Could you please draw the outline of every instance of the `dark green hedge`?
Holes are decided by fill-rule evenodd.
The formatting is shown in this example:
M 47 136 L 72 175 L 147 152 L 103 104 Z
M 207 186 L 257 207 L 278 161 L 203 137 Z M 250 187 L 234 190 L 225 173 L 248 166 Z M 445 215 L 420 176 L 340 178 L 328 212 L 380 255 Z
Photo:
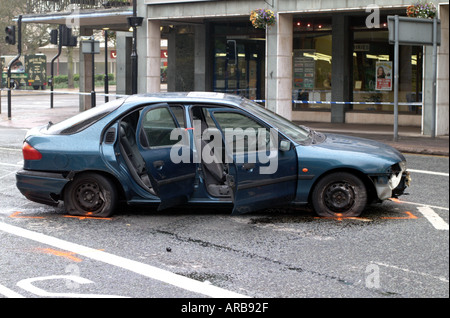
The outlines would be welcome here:
M 68 83 L 68 76 L 66 75 L 57 75 L 59 76 L 54 76 L 54 84 Z M 104 74 L 96 74 L 95 77 L 95 81 L 104 81 Z M 114 81 L 114 74 L 110 73 L 112 74 L 108 74 L 108 80 L 110 81 Z M 78 82 L 79 80 L 79 74 L 75 74 L 73 77 L 74 82 Z

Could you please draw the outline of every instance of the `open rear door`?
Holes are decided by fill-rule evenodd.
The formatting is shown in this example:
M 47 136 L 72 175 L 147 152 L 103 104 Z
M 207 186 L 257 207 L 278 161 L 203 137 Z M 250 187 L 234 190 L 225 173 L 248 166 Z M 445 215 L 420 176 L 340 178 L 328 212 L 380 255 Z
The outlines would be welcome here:
M 182 134 L 186 132 L 179 124 L 171 108 L 167 103 L 148 106 L 142 110 L 137 128 L 136 137 L 139 150 L 146 164 L 149 177 L 154 188 L 161 201 L 159 210 L 165 209 L 171 207 L 187 202 L 194 191 L 194 184 L 196 172 L 196 167 L 192 159 L 192 151 L 187 138 Z M 181 158 L 187 159 L 184 162 L 179 160 Z

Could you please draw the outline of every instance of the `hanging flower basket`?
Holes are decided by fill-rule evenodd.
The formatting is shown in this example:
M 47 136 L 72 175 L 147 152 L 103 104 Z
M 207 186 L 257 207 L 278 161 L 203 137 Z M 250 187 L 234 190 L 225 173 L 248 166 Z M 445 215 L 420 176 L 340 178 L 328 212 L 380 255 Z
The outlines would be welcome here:
M 430 2 L 418 2 L 418 3 L 408 6 L 406 12 L 408 17 L 425 18 L 433 19 L 436 15 L 436 8 L 434 4 Z
M 268 9 L 256 9 L 251 12 L 250 16 L 250 20 L 255 28 L 265 29 L 276 24 L 276 17 L 273 11 Z

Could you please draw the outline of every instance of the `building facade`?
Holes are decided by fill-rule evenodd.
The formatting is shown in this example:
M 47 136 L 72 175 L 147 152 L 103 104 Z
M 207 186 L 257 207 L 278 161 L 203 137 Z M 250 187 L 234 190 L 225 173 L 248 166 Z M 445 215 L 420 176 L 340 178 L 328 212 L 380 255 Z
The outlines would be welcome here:
M 406 8 L 415 1 L 394 0 L 386 1 L 361 0 L 357 1 L 335 0 L 136 0 L 137 15 L 144 18 L 142 26 L 137 29 L 138 81 L 138 93 L 161 91 L 161 78 L 167 81 L 167 91 L 211 91 L 237 94 L 258 101 L 271 110 L 293 120 L 311 122 L 392 124 L 394 120 L 394 45 L 389 43 L 388 16 L 406 16 Z M 398 86 L 399 96 L 399 125 L 421 127 L 423 134 L 430 135 L 433 125 L 437 135 L 448 135 L 449 100 L 448 61 L 448 1 L 434 1 L 440 21 L 441 42 L 438 48 L 436 111 L 433 107 L 433 51 L 431 46 L 400 45 Z M 104 8 L 105 1 L 89 0 L 91 7 L 71 16 L 79 21 L 81 35 L 91 35 L 93 29 L 109 28 L 117 31 L 117 94 L 129 94 L 132 75 L 130 59 L 133 41 L 126 19 L 132 15 L 132 1 L 107 1 L 121 4 L 120 8 Z M 250 21 L 250 13 L 257 8 L 274 11 L 277 23 L 265 29 L 255 28 Z M 31 15 L 23 21 L 33 23 L 64 23 L 70 13 L 53 13 L 41 16 Z M 85 81 L 80 90 L 89 91 L 89 58 L 80 54 L 80 72 Z M 162 55 L 162 45 L 167 45 L 167 57 Z M 161 70 L 163 59 L 165 63 L 163 77 Z M 86 98 L 83 102 L 89 108 Z
M 237 94 L 263 102 L 266 107 L 290 119 L 301 121 L 315 121 L 343 123 L 393 124 L 394 80 L 393 72 L 394 45 L 390 44 L 387 17 L 393 15 L 406 16 L 406 8 L 412 3 L 408 1 L 357 1 L 277 0 L 218 0 L 214 1 L 196 0 L 181 0 L 175 1 L 145 0 L 138 2 L 138 16 L 144 17 L 144 25 L 138 29 L 139 81 L 139 92 L 152 92 L 160 90 L 160 40 L 166 38 L 168 45 L 167 90 L 172 91 L 204 90 Z M 431 47 L 401 45 L 400 50 L 399 81 L 399 125 L 420 126 L 425 135 L 429 134 L 432 120 L 430 116 L 432 84 Z M 438 49 L 437 114 L 436 129 L 437 135 L 448 135 L 448 3 L 435 1 L 441 23 L 441 44 Z M 266 29 L 255 29 L 249 19 L 251 11 L 259 8 L 272 10 L 277 18 L 276 24 Z

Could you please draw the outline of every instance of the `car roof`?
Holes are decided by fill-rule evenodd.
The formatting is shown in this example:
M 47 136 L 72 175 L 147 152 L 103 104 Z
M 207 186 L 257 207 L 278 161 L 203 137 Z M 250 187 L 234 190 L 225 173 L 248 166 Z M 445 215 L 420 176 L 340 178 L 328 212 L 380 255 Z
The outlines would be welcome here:
M 227 104 L 232 104 L 238 106 L 242 103 L 243 97 L 238 96 L 229 94 L 213 92 L 194 92 L 171 92 L 153 93 L 133 95 L 126 99 L 126 103 L 132 103 L 155 102 L 197 102 L 195 103 L 204 102 L 213 102 Z

